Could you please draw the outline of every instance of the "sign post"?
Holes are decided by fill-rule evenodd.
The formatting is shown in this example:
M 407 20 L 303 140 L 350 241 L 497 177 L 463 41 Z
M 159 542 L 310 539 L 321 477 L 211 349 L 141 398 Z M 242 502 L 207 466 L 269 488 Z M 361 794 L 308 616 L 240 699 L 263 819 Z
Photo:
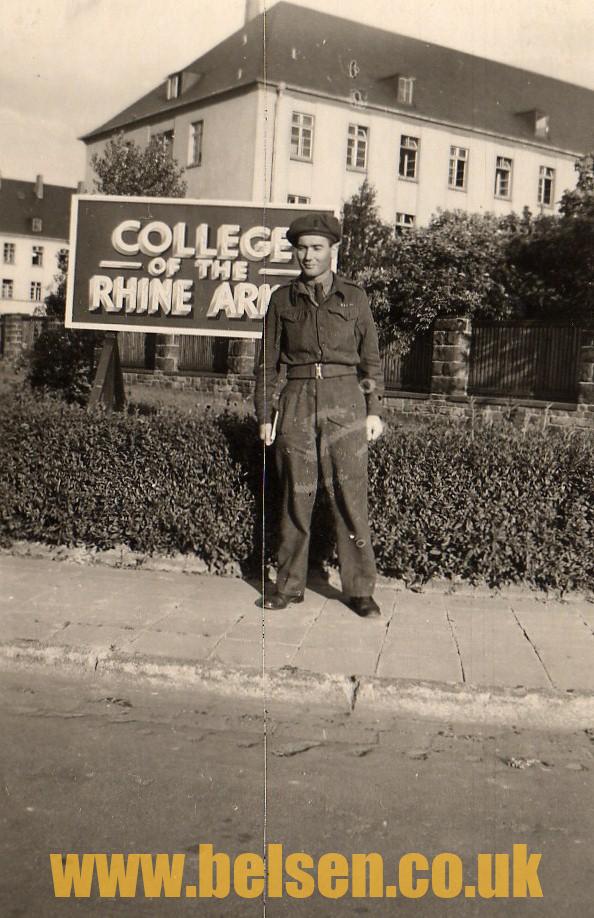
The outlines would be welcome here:
M 89 408 L 95 408 L 102 404 L 109 412 L 113 409 L 122 410 L 125 405 L 125 391 L 118 346 L 117 332 L 106 332 L 89 400 Z

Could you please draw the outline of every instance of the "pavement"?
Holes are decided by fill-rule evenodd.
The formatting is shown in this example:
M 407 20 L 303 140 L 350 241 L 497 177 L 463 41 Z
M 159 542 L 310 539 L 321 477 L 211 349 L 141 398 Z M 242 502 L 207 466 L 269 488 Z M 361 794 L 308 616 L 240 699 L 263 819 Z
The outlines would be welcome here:
M 379 620 L 358 619 L 340 600 L 340 593 L 324 581 L 307 590 L 305 602 L 282 612 L 264 612 L 258 607 L 259 585 L 235 578 L 138 569 L 134 570 L 16 556 L 0 555 L 0 665 L 74 666 L 209 686 L 223 692 L 264 693 L 272 689 L 298 699 L 339 698 L 351 708 L 365 703 L 456 718 L 464 708 L 469 719 L 480 719 L 487 708 L 491 719 L 505 718 L 594 724 L 594 604 L 585 598 L 548 599 L 525 588 L 504 592 L 477 590 L 411 592 L 397 582 L 383 581 L 375 593 L 383 614 Z

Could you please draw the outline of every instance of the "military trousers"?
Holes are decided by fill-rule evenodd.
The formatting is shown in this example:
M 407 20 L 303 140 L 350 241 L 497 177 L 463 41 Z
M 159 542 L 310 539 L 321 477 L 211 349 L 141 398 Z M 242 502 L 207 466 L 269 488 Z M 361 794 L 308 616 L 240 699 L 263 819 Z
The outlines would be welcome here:
M 322 483 L 328 495 L 335 526 L 342 587 L 346 596 L 372 596 L 375 584 L 376 568 L 368 521 L 368 449 L 366 429 L 366 401 L 355 374 L 321 379 L 289 379 L 280 395 L 275 454 L 281 494 L 277 589 L 290 595 L 305 590 L 308 565 L 311 519 L 318 483 Z

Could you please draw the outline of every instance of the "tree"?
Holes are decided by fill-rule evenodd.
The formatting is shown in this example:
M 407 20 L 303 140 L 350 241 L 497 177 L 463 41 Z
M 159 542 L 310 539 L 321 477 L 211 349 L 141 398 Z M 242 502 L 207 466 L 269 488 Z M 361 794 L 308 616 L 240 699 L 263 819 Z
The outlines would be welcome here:
M 91 158 L 91 164 L 97 176 L 95 183 L 97 193 L 119 195 L 139 195 L 155 197 L 183 197 L 186 192 L 186 184 L 183 178 L 183 170 L 171 155 L 170 145 L 163 135 L 156 135 L 152 137 L 147 147 L 143 148 L 131 141 L 126 140 L 123 133 L 108 141 L 102 155 L 94 154 Z
M 521 294 L 530 315 L 560 318 L 589 323 L 594 322 L 594 156 L 590 154 L 576 161 L 578 180 L 575 189 L 565 191 L 560 202 L 560 214 L 553 216 L 539 216 L 532 221 L 529 232 L 513 240 L 511 255 L 522 284 Z
M 463 211 L 448 211 L 434 216 L 427 227 L 413 228 L 393 237 L 386 250 L 382 268 L 368 268 L 361 272 L 360 279 L 370 296 L 382 343 L 400 339 L 404 350 L 417 333 L 428 330 L 439 315 L 502 317 L 513 314 L 515 303 L 511 292 L 513 271 L 507 256 L 506 246 L 509 236 L 515 230 L 493 215 L 470 214 Z
M 95 186 L 98 193 L 120 195 L 142 195 L 156 197 L 182 197 L 187 189 L 182 177 L 183 171 L 171 156 L 169 146 L 163 137 L 154 136 L 144 149 L 120 135 L 108 141 L 102 155 L 95 154 L 90 161 L 97 175 Z M 50 329 L 39 336 L 34 345 L 30 358 L 27 376 L 31 386 L 58 391 L 69 401 L 84 402 L 90 390 L 96 345 L 100 340 L 100 334 L 92 331 L 79 332 L 66 329 Z M 58 273 L 55 278 L 57 288 L 45 299 L 47 314 L 63 319 L 65 312 L 68 260 L 68 252 L 62 249 L 58 254 Z
M 55 289 L 45 298 L 46 314 L 51 317 L 63 319 L 65 315 L 66 293 L 66 289 L 68 265 L 68 249 L 61 249 L 57 254 L 57 259 L 58 273 L 54 275 Z
M 355 278 L 364 268 L 378 268 L 386 263 L 386 255 L 389 244 L 394 234 L 392 228 L 380 219 L 375 201 L 376 197 L 376 189 L 365 180 L 358 191 L 344 205 L 342 215 L 342 241 L 339 253 L 338 265 L 340 272 Z

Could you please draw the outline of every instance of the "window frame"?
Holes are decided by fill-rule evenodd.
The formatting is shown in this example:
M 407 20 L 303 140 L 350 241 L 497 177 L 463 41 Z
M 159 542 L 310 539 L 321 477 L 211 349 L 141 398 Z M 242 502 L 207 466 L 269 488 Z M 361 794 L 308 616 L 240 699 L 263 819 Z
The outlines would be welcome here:
M 416 215 L 403 212 L 396 211 L 395 228 L 395 232 L 400 234 L 406 232 L 415 227 L 416 223 Z M 398 218 L 405 218 L 401 220 Z
M 494 184 L 494 198 L 501 200 L 512 200 L 513 175 L 513 158 L 508 156 L 498 155 L 496 158 Z M 498 181 L 500 177 L 506 171 L 508 178 L 508 184 L 507 193 L 502 193 L 498 188 Z M 505 169 L 500 163 L 505 161 L 505 162 L 509 163 L 509 168 Z
M 44 255 L 44 246 L 38 245 L 32 245 L 31 258 L 31 265 L 34 267 L 43 267 Z
M 287 203 L 297 205 L 307 205 L 311 204 L 311 197 L 303 195 L 293 194 L 287 193 Z M 297 200 L 291 200 L 291 198 L 295 198 Z
M 31 302 L 42 302 L 42 285 L 40 281 L 30 281 L 30 296 L 29 298 Z
M 467 192 L 468 180 L 469 148 L 462 147 L 455 144 L 450 144 L 450 151 L 448 167 L 448 187 L 450 190 Z M 463 179 L 462 184 L 457 184 L 458 172 L 461 163 L 463 166 Z M 461 156 L 462 152 L 465 155 Z
M 16 262 L 16 244 L 8 241 L 3 243 L 3 264 L 8 265 L 14 265 Z
M 166 96 L 168 101 L 179 98 L 181 89 L 181 73 L 177 71 L 177 73 L 169 75 L 167 79 Z
M 350 122 L 347 129 L 347 139 L 346 166 L 347 170 L 362 173 L 366 173 L 368 169 L 369 147 L 369 142 L 370 130 L 368 125 L 357 124 Z M 364 164 L 358 166 L 360 146 L 362 142 L 364 145 Z M 359 132 L 363 132 L 363 140 Z
M 399 75 L 397 85 L 397 101 L 401 104 L 412 106 L 414 101 L 415 78 L 410 76 Z
M 290 159 L 294 161 L 313 163 L 315 120 L 314 114 L 294 110 L 291 115 L 290 132 Z M 303 152 L 306 145 L 304 141 L 306 133 L 309 133 L 309 156 Z M 294 132 L 297 131 L 296 153 L 294 150 Z M 305 119 L 309 120 L 309 127 L 305 123 Z
M 40 217 L 32 217 L 32 232 L 39 233 L 43 232 L 43 219 Z
M 412 135 L 407 135 L 401 134 L 400 139 L 398 169 L 398 178 L 405 181 L 418 182 L 420 155 L 420 137 L 416 137 Z M 414 153 L 414 175 L 407 175 L 403 170 L 403 164 L 407 169 L 409 159 Z
M 539 174 L 537 196 L 538 206 L 554 208 L 554 191 L 556 175 L 556 169 L 550 166 L 542 165 L 539 168 Z M 549 200 L 544 200 L 545 182 L 549 182 Z
M 175 138 L 175 128 L 159 131 L 155 131 L 151 136 L 151 140 L 155 138 L 160 139 L 165 141 L 166 154 L 171 158 L 173 158 L 173 154 Z
M 204 126 L 204 118 L 190 123 L 188 135 L 188 145 L 187 168 L 202 166 L 203 156 Z M 198 159 L 195 158 L 196 146 L 196 140 L 197 134 L 199 137 L 199 142 Z M 201 126 L 198 133 L 197 126 Z
M 2 278 L 0 290 L 2 299 L 7 300 L 14 300 L 14 280 L 10 278 Z

